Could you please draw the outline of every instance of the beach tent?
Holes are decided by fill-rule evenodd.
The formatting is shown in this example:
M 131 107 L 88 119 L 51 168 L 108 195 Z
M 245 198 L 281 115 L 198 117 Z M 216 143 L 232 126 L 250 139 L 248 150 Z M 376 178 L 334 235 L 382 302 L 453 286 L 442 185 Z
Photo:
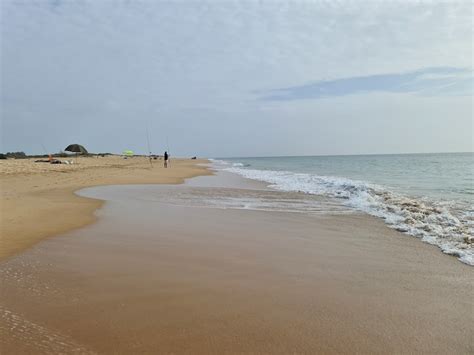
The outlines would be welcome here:
M 134 152 L 131 150 L 124 150 L 123 153 L 124 156 L 128 156 L 130 157 L 134 155 Z
M 69 144 L 65 149 L 65 151 L 72 152 L 78 154 L 88 154 L 88 152 L 82 145 L 76 144 Z

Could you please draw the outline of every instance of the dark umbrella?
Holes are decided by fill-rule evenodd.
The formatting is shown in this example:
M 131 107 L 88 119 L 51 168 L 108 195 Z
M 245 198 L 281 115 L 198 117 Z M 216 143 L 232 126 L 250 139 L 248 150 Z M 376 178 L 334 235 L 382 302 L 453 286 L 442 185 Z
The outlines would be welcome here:
M 74 152 L 80 154 L 88 154 L 88 152 L 82 145 L 76 144 L 70 144 L 72 145 L 68 145 L 65 149 L 65 151 Z

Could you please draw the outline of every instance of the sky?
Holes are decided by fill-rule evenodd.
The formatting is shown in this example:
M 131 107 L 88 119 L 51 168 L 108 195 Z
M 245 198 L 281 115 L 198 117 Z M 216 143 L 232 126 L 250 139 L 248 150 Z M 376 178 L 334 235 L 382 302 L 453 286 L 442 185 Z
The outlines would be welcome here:
M 89 151 L 119 153 L 128 148 L 142 154 L 148 151 L 147 130 L 152 153 L 159 154 L 168 148 L 172 155 L 209 157 L 410 153 L 473 151 L 473 11 L 471 2 L 353 1 L 163 1 L 56 0 L 51 1 L 1 0 L 1 77 L 1 151 L 23 151 L 30 153 L 58 152 L 71 143 L 83 144 Z

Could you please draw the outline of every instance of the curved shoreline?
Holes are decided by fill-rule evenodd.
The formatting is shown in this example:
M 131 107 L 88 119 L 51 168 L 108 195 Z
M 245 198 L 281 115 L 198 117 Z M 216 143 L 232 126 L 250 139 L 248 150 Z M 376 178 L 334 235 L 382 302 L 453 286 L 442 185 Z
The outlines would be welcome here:
M 103 205 L 104 201 L 79 196 L 75 192 L 83 188 L 95 186 L 119 184 L 182 184 L 185 179 L 201 175 L 213 174 L 207 167 L 200 165 L 209 161 L 205 160 L 175 159 L 169 169 L 164 169 L 159 159 L 151 168 L 148 159 L 137 157 L 130 159 L 124 159 L 118 156 L 111 156 L 102 158 L 86 157 L 77 159 L 77 165 L 63 165 L 35 164 L 32 159 L 0 162 L 0 180 L 2 197 L 0 227 L 1 236 L 0 251 L 0 262 L 5 260 L 29 248 L 44 239 L 56 236 L 72 230 L 86 226 L 96 221 L 95 211 Z
M 442 254 L 435 248 L 388 228 L 381 220 L 362 214 L 305 214 L 244 209 L 206 208 L 206 193 L 232 198 L 233 189 L 246 189 L 244 180 L 236 186 L 217 172 L 215 177 L 197 178 L 180 185 L 122 185 L 95 187 L 77 192 L 83 196 L 107 201 L 99 215 L 99 223 L 45 241 L 38 246 L 1 264 L 0 275 L 4 290 L 0 302 L 0 347 L 10 353 L 34 353 L 40 343 L 46 353 L 88 351 L 107 354 L 124 353 L 189 353 L 470 353 L 470 318 L 465 315 L 471 304 L 472 271 L 470 267 Z

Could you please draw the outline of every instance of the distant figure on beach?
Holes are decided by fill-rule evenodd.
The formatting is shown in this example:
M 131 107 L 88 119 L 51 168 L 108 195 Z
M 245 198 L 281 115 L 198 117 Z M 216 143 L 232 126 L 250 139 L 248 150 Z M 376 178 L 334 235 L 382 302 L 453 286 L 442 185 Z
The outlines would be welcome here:
M 165 151 L 164 156 L 164 167 L 167 168 L 168 166 L 168 162 L 169 156 L 167 151 Z

